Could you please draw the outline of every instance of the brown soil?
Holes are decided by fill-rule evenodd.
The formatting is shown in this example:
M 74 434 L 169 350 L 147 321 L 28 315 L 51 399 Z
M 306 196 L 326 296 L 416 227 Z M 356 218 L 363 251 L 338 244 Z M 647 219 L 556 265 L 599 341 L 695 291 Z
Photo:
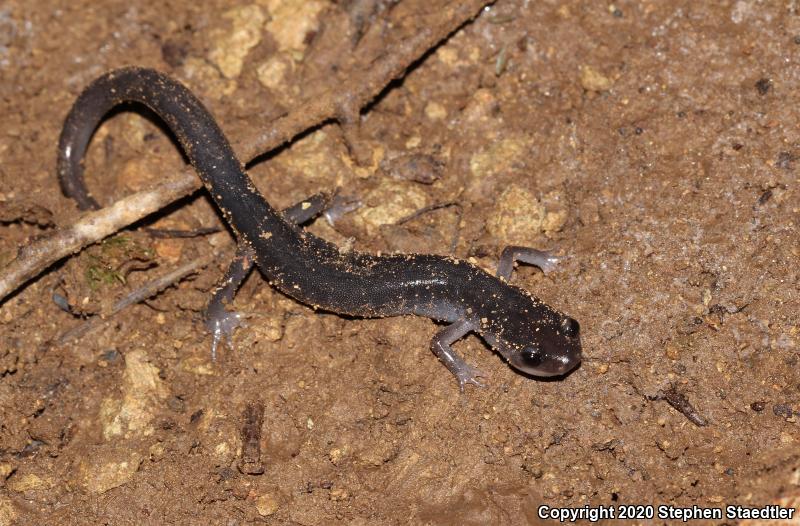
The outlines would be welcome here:
M 447 253 L 457 224 L 456 254 L 492 270 L 502 246 L 513 243 L 548 248 L 569 256 L 552 275 L 525 266 L 515 271 L 515 281 L 581 322 L 585 363 L 557 382 L 521 377 L 474 336 L 455 345 L 468 361 L 489 373 L 488 387 L 460 394 L 453 378 L 428 350 L 436 325 L 422 318 L 350 319 L 314 311 L 272 290 L 258 274 L 250 277 L 234 304 L 252 317 L 217 363 L 212 363 L 200 312 L 234 247 L 228 231 L 187 239 L 158 239 L 131 231 L 58 264 L 2 304 L 0 311 L 0 524 L 409 524 L 538 524 L 537 507 L 593 504 L 762 505 L 800 495 L 800 300 L 798 260 L 800 256 L 800 119 L 795 100 L 800 77 L 800 15 L 792 2 L 500 1 L 430 54 L 363 113 L 360 130 L 344 133 L 334 122 L 315 129 L 250 169 L 270 202 L 281 207 L 337 185 L 366 203 L 333 229 L 318 220 L 312 231 L 361 250 Z M 254 4 L 221 2 L 7 1 L 0 8 L 0 205 L 20 211 L 42 206 L 63 226 L 78 216 L 75 206 L 58 192 L 54 168 L 60 124 L 81 87 L 106 70 L 131 64 L 155 67 L 178 77 L 202 98 L 232 137 L 249 138 L 304 100 L 339 86 L 352 66 L 392 52 L 386 36 L 441 9 L 437 2 L 255 0 Z M 87 162 L 88 183 L 104 204 L 181 170 L 182 155 L 158 126 L 135 111 L 112 116 L 97 132 Z M 83 315 L 97 313 L 144 282 L 211 251 L 219 254 L 215 264 L 145 303 L 127 309 L 76 341 L 58 346 L 50 343 L 83 321 L 55 306 L 54 290 Z M 154 219 L 156 226 L 188 229 L 222 225 L 213 207 L 201 193 Z M 0 224 L 0 265 L 50 227 L 12 220 Z M 424 206 L 452 201 L 462 207 L 443 207 L 398 225 L 397 220 Z

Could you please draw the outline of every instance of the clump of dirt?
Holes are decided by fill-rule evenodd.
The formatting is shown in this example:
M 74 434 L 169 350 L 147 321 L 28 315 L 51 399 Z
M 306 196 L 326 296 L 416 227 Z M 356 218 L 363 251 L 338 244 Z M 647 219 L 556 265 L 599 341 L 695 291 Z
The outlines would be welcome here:
M 581 322 L 584 364 L 565 378 L 542 382 L 516 373 L 475 336 L 455 344 L 467 361 L 490 374 L 486 388 L 459 393 L 455 380 L 428 350 L 437 325 L 423 318 L 351 319 L 315 311 L 276 292 L 256 273 L 247 280 L 232 306 L 248 315 L 248 324 L 214 363 L 200 313 L 235 247 L 208 198 L 196 195 L 143 222 L 149 226 L 186 230 L 221 227 L 217 234 L 163 240 L 141 231 L 121 233 L 125 247 L 100 244 L 59 263 L 0 305 L 0 524 L 191 523 L 521 524 L 541 522 L 537 508 L 594 505 L 798 506 L 800 491 L 800 389 L 799 186 L 798 69 L 790 66 L 800 44 L 800 18 L 792 7 L 751 3 L 529 1 L 497 1 L 435 48 L 350 122 L 322 124 L 251 166 L 249 172 L 272 205 L 282 207 L 336 186 L 365 204 L 332 227 L 319 220 L 308 228 L 340 245 L 374 252 L 417 251 L 466 257 L 492 272 L 504 245 L 525 244 L 566 256 L 549 275 L 521 265 L 511 280 Z M 272 121 L 367 71 L 377 58 L 393 51 L 388 39 L 426 30 L 425 16 L 447 16 L 454 6 L 441 2 L 255 0 L 250 3 L 27 2 L 8 0 L 0 10 L 0 266 L 13 259 L 19 247 L 78 216 L 76 206 L 57 191 L 55 149 L 63 119 L 81 88 L 106 70 L 132 64 L 158 68 L 183 81 L 208 105 L 230 137 L 243 140 L 268 130 Z M 152 115 L 118 110 L 96 132 L 86 163 L 88 185 L 103 205 L 183 170 L 183 156 Z M 216 263 L 150 299 L 107 318 L 99 328 L 64 346 L 52 345 L 64 333 L 160 272 L 209 253 L 218 254 Z

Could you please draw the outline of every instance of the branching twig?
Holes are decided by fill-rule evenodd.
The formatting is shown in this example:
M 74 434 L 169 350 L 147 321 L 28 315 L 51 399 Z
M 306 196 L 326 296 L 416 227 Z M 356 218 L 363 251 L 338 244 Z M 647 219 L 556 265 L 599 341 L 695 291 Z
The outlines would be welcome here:
M 401 225 L 422 215 L 432 211 L 448 207 L 456 207 L 456 218 L 452 240 L 450 246 L 450 254 L 454 255 L 457 246 L 463 212 L 463 208 L 459 203 L 452 201 L 448 202 L 436 203 L 422 208 L 396 221 L 394 225 Z
M 331 120 L 346 121 L 377 97 L 390 82 L 403 76 L 408 68 L 478 14 L 484 7 L 494 2 L 483 0 L 455 1 L 445 9 L 446 13 L 441 24 L 428 26 L 411 38 L 405 40 L 364 69 L 363 75 L 350 75 L 350 80 L 336 90 L 306 103 L 287 115 L 278 119 L 264 132 L 249 140 L 234 142 L 234 149 L 242 159 L 249 161 L 284 144 L 309 129 Z M 0 271 L 0 302 L 20 286 L 60 259 L 123 228 L 163 208 L 201 187 L 201 181 L 188 167 L 175 179 L 147 191 L 134 194 L 102 210 L 85 214 L 72 226 L 62 229 L 23 248 L 15 260 Z
M 656 394 L 657 395 L 648 398 L 651 400 L 663 400 L 686 417 L 690 421 L 700 428 L 708 425 L 708 420 L 697 412 L 697 411 L 689 401 L 685 394 L 677 390 L 676 386 L 672 385 L 669 388 Z
M 168 204 L 196 190 L 196 176 L 190 177 L 160 185 L 152 190 L 137 193 L 123 199 L 104 209 L 82 215 L 73 225 L 55 231 L 20 249 L 16 259 L 3 268 L 0 274 L 0 301 L 22 284 L 31 279 L 56 261 L 114 233 L 128 225 L 159 210 Z
M 155 295 L 212 262 L 212 256 L 206 256 L 191 261 L 150 282 L 135 290 L 114 304 L 109 314 L 104 316 L 97 315 L 63 334 L 59 337 L 56 343 L 62 345 L 84 335 L 101 324 L 105 319 L 118 313 L 129 306 L 145 300 Z

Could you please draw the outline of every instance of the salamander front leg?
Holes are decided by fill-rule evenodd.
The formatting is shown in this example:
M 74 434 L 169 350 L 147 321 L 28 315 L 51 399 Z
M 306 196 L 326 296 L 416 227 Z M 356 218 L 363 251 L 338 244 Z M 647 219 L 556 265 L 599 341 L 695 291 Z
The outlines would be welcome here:
M 506 280 L 510 280 L 514 267 L 515 260 L 536 266 L 546 274 L 554 270 L 561 259 L 547 252 L 527 247 L 515 246 L 508 246 L 503 251 L 500 257 L 497 269 L 497 276 Z
M 345 215 L 361 207 L 362 205 L 361 201 L 354 197 L 338 194 L 332 196 L 328 194 L 320 193 L 312 196 L 282 211 L 284 218 L 288 221 L 297 225 L 301 225 L 313 219 L 322 214 L 326 220 L 331 226 L 335 226 L 335 222 Z
M 468 333 L 476 329 L 475 324 L 467 320 L 460 320 L 448 326 L 436 334 L 431 341 L 431 348 L 434 353 L 439 359 L 457 379 L 461 392 L 464 392 L 465 384 L 470 383 L 483 388 L 485 385 L 478 381 L 477 377 L 487 377 L 482 371 L 466 363 L 450 346 L 456 341 L 460 339 Z
M 357 197 L 345 195 L 337 194 L 331 200 L 329 205 L 324 209 L 322 213 L 326 220 L 331 226 L 335 226 L 335 222 L 345 215 L 356 210 L 361 207 L 363 203 Z

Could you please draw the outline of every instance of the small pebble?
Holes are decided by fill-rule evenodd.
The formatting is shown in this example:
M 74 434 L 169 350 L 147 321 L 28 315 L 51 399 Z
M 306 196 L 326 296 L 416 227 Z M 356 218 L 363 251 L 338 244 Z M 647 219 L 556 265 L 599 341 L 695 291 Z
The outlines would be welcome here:
M 266 494 L 264 495 L 260 495 L 256 500 L 256 509 L 259 515 L 264 516 L 269 516 L 274 514 L 278 510 L 279 506 L 278 499 L 274 495 L 270 494 Z
M 339 488 L 330 490 L 330 499 L 334 501 L 341 501 L 345 500 L 349 498 L 349 494 L 346 490 Z

